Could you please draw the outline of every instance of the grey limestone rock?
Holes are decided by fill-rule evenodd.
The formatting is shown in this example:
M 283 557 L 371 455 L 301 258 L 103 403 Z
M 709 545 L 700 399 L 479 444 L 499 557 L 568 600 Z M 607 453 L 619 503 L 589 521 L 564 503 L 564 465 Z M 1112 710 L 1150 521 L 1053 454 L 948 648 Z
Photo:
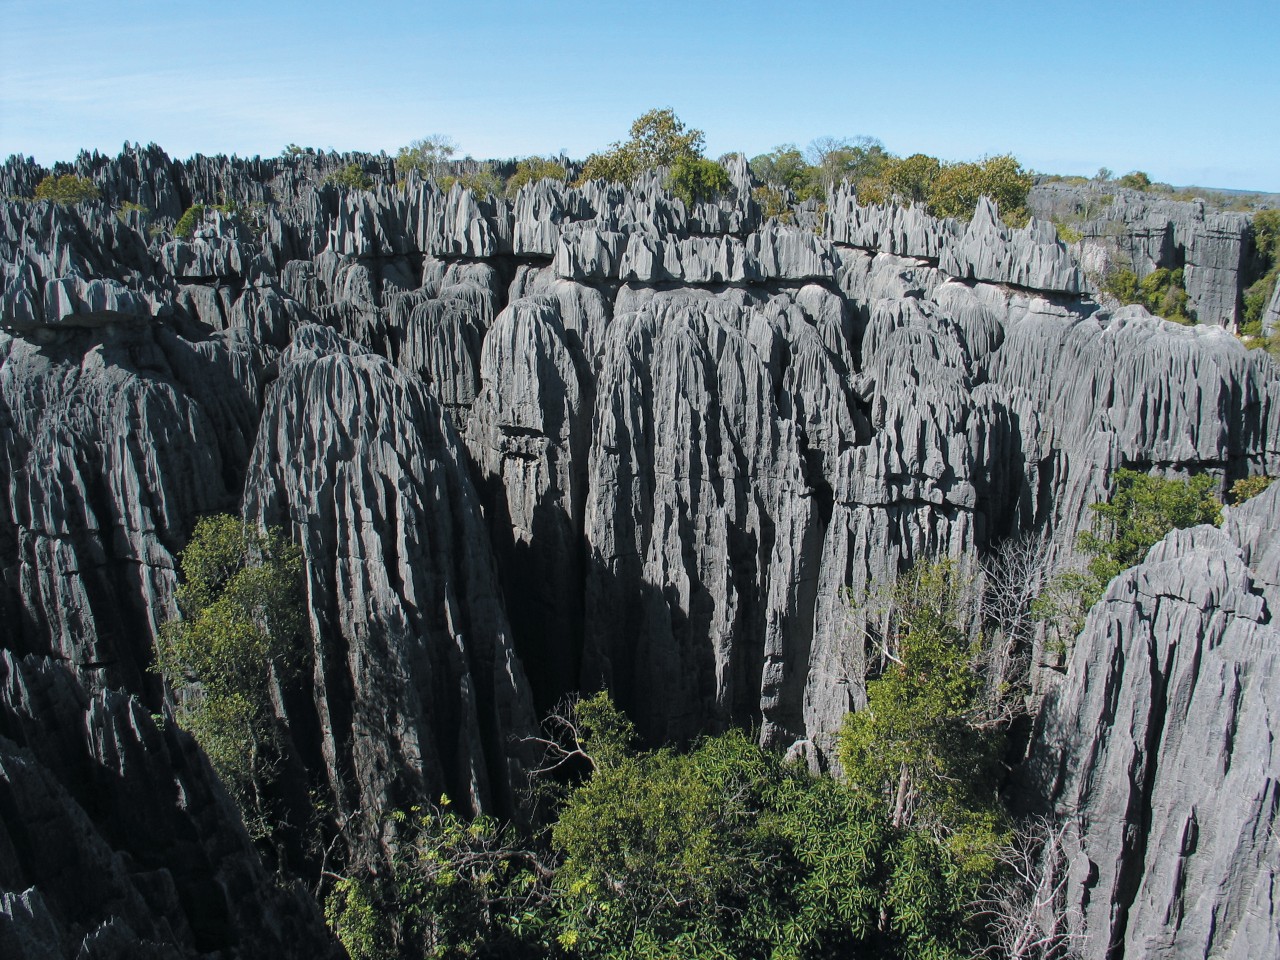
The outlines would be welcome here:
M 143 674 L 159 624 L 172 611 L 173 557 L 197 515 L 233 506 L 238 495 L 256 423 L 261 364 L 252 345 L 226 338 L 193 345 L 165 329 L 77 331 L 43 345 L 18 337 L 0 337 L 0 419 L 6 446 L 3 474 L 8 522 L 0 534 L 7 598 L 19 614 L 5 647 L 64 658 L 93 686 L 119 686 L 140 692 L 156 685 Z
M 860 206 L 852 188 L 846 182 L 833 191 L 827 216 L 828 237 L 835 243 L 897 256 L 928 260 L 936 264 L 942 256 L 944 250 L 958 241 L 960 232 L 954 220 L 933 218 L 916 206 L 905 207 L 894 204 Z
M 1238 213 L 1207 214 L 1200 226 L 1191 233 L 1187 244 L 1184 283 L 1191 307 L 1199 323 L 1236 329 L 1241 314 L 1241 281 L 1247 249 L 1246 238 L 1250 228 L 1249 217 Z
M 1278 693 L 1272 679 L 1280 665 L 1280 634 L 1274 621 L 1274 559 L 1268 543 L 1280 517 L 1280 489 L 1275 488 L 1230 512 L 1228 525 L 1221 531 L 1206 526 L 1172 533 L 1150 551 L 1145 562 L 1119 576 L 1092 612 L 1075 648 L 1065 683 L 1048 702 L 1030 763 L 1047 800 L 1064 825 L 1065 885 L 1061 909 L 1088 956 L 1161 958 L 1204 956 L 1249 958 L 1275 955 L 1280 949 L 1273 905 L 1280 890 L 1280 850 L 1275 841 L 1280 760 L 1274 748 Z M 1255 561 L 1268 568 L 1260 575 L 1252 568 Z
M 510 302 L 529 296 L 554 296 L 560 303 L 560 316 L 568 341 L 577 354 L 592 368 L 603 352 L 606 334 L 613 315 L 613 299 L 599 288 L 559 278 L 552 268 L 520 265 L 511 284 L 508 298 Z
M 1034 211 L 1052 214 L 1069 208 L 1084 238 L 1081 257 L 1101 273 L 1111 269 L 1132 269 L 1140 279 L 1157 269 L 1182 268 L 1190 307 L 1199 323 L 1235 328 L 1239 321 L 1244 267 L 1250 244 L 1250 218 L 1243 213 L 1210 211 L 1203 200 L 1181 201 L 1112 186 L 1104 196 L 1101 186 L 1072 187 L 1045 184 L 1033 189 L 1028 203 Z
M 342 955 L 310 898 L 300 888 L 280 886 L 259 859 L 233 805 L 192 740 L 170 723 L 157 726 L 138 700 L 111 690 L 89 695 L 63 666 L 46 659 L 20 658 L 0 650 L 0 927 L 0 947 L 9 958 L 129 957 L 337 957 Z
M 560 299 L 545 297 L 517 300 L 504 310 L 485 339 L 480 368 L 483 387 L 476 401 L 466 440 L 477 472 L 516 647 L 543 711 L 578 686 L 584 569 L 582 545 L 591 398 L 581 354 L 572 347 L 560 316 Z
M 981 197 L 971 220 L 957 243 L 946 245 L 939 264 L 943 271 L 958 279 L 1005 284 L 1031 290 L 1079 294 L 1085 290 L 1083 275 L 1067 249 L 1059 240 L 1051 224 L 1033 218 L 1026 227 L 1010 230 L 1001 223 L 996 206 L 987 197 Z
M 647 737 L 679 739 L 760 713 L 768 742 L 791 743 L 800 730 L 802 679 L 817 572 L 812 562 L 823 522 L 810 482 L 823 478 L 802 455 L 802 432 L 823 414 L 846 405 L 826 436 L 814 436 L 814 447 L 836 450 L 858 438 L 858 425 L 842 394 L 823 394 L 812 371 L 831 372 L 835 361 L 822 355 L 821 336 L 802 309 L 787 310 L 740 290 L 731 299 L 714 294 L 660 293 L 622 288 L 598 382 L 585 523 L 588 559 L 583 670 L 585 686 L 607 685 L 634 716 Z M 809 324 L 813 334 L 787 381 L 779 351 L 789 324 Z M 795 420 L 780 417 L 774 395 L 785 397 Z
M 402 332 L 403 340 L 398 359 L 399 369 L 416 375 L 427 385 L 449 413 L 458 430 L 464 429 L 473 403 L 480 388 L 480 353 L 486 330 L 463 298 L 443 297 L 421 303 L 414 308 Z
M 297 350 L 270 390 L 245 488 L 245 515 L 256 522 L 285 525 L 301 542 L 307 571 L 314 652 L 313 695 L 326 771 L 340 813 L 362 817 L 375 828 L 395 806 L 448 793 L 464 810 L 513 810 L 524 749 L 517 740 L 534 727 L 528 688 L 513 645 L 474 492 L 465 469 L 461 447 L 442 407 L 416 378 L 406 377 L 383 358 L 346 346 L 320 357 L 320 337 L 308 334 L 307 350 Z
M 1223 468 L 1252 459 L 1270 464 L 1274 457 L 1277 393 L 1273 374 L 1262 357 L 1253 356 L 1231 335 L 1215 327 L 1184 327 L 1154 318 L 1140 308 L 1127 308 L 1114 314 L 1100 313 L 1087 317 L 1065 313 L 1030 313 L 1008 327 L 1004 345 L 991 358 L 991 379 L 1022 389 L 1037 400 L 1053 445 L 1068 451 L 1097 431 L 1114 432 L 1126 462 Z
M 1280 329 L 1280 283 L 1278 283 L 1262 318 L 1262 332 L 1264 336 L 1274 336 Z

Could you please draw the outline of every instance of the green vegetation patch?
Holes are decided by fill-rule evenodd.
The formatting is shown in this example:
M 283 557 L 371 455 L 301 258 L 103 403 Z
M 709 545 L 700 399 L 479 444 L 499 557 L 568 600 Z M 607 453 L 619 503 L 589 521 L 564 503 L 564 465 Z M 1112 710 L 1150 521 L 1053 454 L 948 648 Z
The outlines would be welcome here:
M 60 204 L 69 205 L 91 202 L 100 198 L 100 193 L 97 187 L 90 179 L 71 174 L 58 176 L 48 175 L 35 187 L 35 200 L 40 201 L 49 201 Z

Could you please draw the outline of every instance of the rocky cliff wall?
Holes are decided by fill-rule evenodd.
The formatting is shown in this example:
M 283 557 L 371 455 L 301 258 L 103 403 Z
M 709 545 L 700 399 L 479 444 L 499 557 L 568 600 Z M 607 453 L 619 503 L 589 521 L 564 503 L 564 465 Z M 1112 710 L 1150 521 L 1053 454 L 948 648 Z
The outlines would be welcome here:
M 0 954 L 13 960 L 77 957 L 164 960 L 192 960 L 204 957 L 345 957 L 329 934 L 310 895 L 299 887 L 283 886 L 263 867 L 233 804 L 193 741 L 171 724 L 157 724 L 137 699 L 111 690 L 89 695 L 63 665 L 46 658 L 21 658 L 0 650 Z
M 860 615 L 840 595 L 871 596 L 916 559 L 941 554 L 971 560 L 1023 531 L 1073 536 L 1117 465 L 1233 477 L 1280 468 L 1280 383 L 1272 366 L 1220 329 L 1175 327 L 1132 307 L 1110 315 L 1090 300 L 1077 263 L 1044 223 L 1009 231 L 985 202 L 968 226 L 835 195 L 823 234 L 762 219 L 742 170 L 724 199 L 687 207 L 649 177 L 628 188 L 543 182 L 496 201 L 416 181 L 346 192 L 320 182 L 312 160 L 172 162 L 151 150 L 83 164 L 112 202 L 154 200 L 158 211 L 222 192 L 246 205 L 241 216 L 210 215 L 190 239 L 148 234 L 137 212 L 118 218 L 106 202 L 72 208 L 10 203 L 0 212 L 4 289 L 0 411 L 9 497 L 0 536 L 10 650 L 62 657 L 92 691 L 126 688 L 158 707 L 160 693 L 146 669 L 157 624 L 172 613 L 175 558 L 199 513 L 228 508 L 289 530 L 306 552 L 314 670 L 294 709 L 300 752 L 329 786 L 338 810 L 378 813 L 444 790 L 476 807 L 511 809 L 536 711 L 570 690 L 609 686 L 653 741 L 754 721 L 770 745 L 812 740 L 822 748 L 864 693 Z M 0 180 L 16 184 L 31 171 L 11 161 Z
M 1275 748 L 1276 718 L 1280 713 L 1280 633 L 1274 616 L 1279 602 L 1275 530 L 1280 518 L 1280 485 L 1228 513 L 1222 529 L 1203 527 L 1174 532 L 1150 550 L 1145 562 L 1118 577 L 1092 612 L 1075 648 L 1064 684 L 1048 699 L 1029 764 L 1034 785 L 1063 824 L 1062 897 L 1055 909 L 1069 924 L 1084 957 L 1251 957 L 1274 956 L 1280 949 L 1275 903 L 1280 892 L 1280 847 L 1275 830 L 1280 803 L 1280 761 Z

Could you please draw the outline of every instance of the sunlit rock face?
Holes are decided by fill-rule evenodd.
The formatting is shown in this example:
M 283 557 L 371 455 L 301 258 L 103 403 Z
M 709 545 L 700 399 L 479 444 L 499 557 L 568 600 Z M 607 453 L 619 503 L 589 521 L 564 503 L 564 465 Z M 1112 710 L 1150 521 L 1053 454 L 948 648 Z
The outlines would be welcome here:
M 9 203 L 0 206 L 0 467 L 7 496 L 0 531 L 0 632 L 5 650 L 60 659 L 94 697 L 122 690 L 159 712 L 163 693 L 150 665 L 159 625 L 174 614 L 177 558 L 199 515 L 229 510 L 292 535 L 305 553 L 311 648 L 304 680 L 278 698 L 294 750 L 336 814 L 371 818 L 446 794 L 468 809 L 516 813 L 538 714 L 572 692 L 608 688 L 653 743 L 749 723 L 768 746 L 827 757 L 844 714 L 865 704 L 864 604 L 904 569 L 925 558 L 952 556 L 967 570 L 1010 537 L 1044 532 L 1065 551 L 1119 465 L 1224 479 L 1280 470 L 1280 383 L 1271 364 L 1213 325 L 1182 329 L 1135 308 L 1100 310 L 1076 254 L 1041 220 L 1010 230 L 985 200 L 969 223 L 934 219 L 918 208 L 861 205 L 847 187 L 835 190 L 822 224 L 811 210 L 791 224 L 763 220 L 744 164 L 721 199 L 685 206 L 652 174 L 631 185 L 532 183 L 505 200 L 398 177 L 385 157 L 172 160 L 151 149 L 81 161 L 105 199 L 78 207 Z M 1126 236 L 1156 264 L 1183 249 L 1192 300 L 1229 327 L 1233 224 L 1206 217 L 1162 233 L 1145 207 Z M 238 204 L 239 216 L 211 212 L 185 239 L 112 209 L 127 200 L 173 222 L 193 202 Z M 18 159 L 0 168 L 0 194 L 27 192 L 40 171 Z M 366 192 L 325 184 L 325 174 L 356 161 L 377 184 Z M 1140 903 L 1132 853 L 1107 895 Z M 1197 533 L 1194 554 L 1219 548 Z
M 1280 517 L 1280 487 L 1228 512 L 1223 528 L 1201 527 L 1172 533 L 1150 551 L 1145 562 L 1119 576 L 1089 616 L 1062 686 L 1049 698 L 1029 764 L 1037 791 L 1065 825 L 1058 916 L 1065 917 L 1088 956 L 1163 957 L 1199 956 L 1252 957 L 1274 955 L 1278 935 L 1272 905 L 1279 891 L 1280 851 L 1275 841 L 1280 760 L 1274 745 L 1280 696 L 1274 679 L 1280 667 L 1280 633 L 1274 616 L 1280 599 L 1275 530 Z

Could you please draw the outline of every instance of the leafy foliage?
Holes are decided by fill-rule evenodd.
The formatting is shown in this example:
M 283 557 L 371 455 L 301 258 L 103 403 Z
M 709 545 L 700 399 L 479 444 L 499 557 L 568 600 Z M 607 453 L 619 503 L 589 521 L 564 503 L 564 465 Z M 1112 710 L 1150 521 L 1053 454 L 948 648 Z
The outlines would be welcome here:
M 1028 215 L 1024 204 L 1034 179 L 1013 156 L 1008 154 L 987 158 L 977 163 L 944 164 L 930 186 L 928 201 L 930 212 L 937 216 L 966 219 L 972 216 L 979 199 L 984 195 L 996 202 L 1004 220 L 1013 225 L 1025 224 Z
M 767 186 L 755 187 L 752 192 L 752 196 L 760 207 L 765 218 L 776 218 L 784 222 L 794 221 L 794 213 L 791 209 L 787 195 L 779 188 Z
M 806 157 L 812 165 L 824 191 L 829 191 L 834 185 L 846 180 L 855 185 L 878 176 L 891 157 L 880 141 L 872 137 L 861 136 L 850 139 L 839 139 L 828 137 L 815 139 L 806 150 Z
M 1280 210 L 1270 209 L 1257 212 L 1252 222 L 1256 260 L 1251 276 L 1255 277 L 1246 289 L 1243 296 L 1244 310 L 1240 332 L 1258 337 L 1262 332 L 1262 317 L 1274 294 L 1280 272 Z
M 1021 225 L 1027 221 L 1025 202 L 1034 179 L 1011 154 L 989 157 L 975 163 L 946 163 L 920 153 L 901 159 L 889 157 L 880 160 L 875 174 L 866 178 L 857 188 L 861 201 L 882 203 L 895 198 L 910 204 L 923 204 L 932 215 L 967 219 L 971 217 L 981 196 L 987 196 L 997 203 L 1003 219 L 1012 225 Z
M 1119 178 L 1118 184 L 1123 187 L 1145 192 L 1151 189 L 1153 183 L 1147 173 L 1141 171 L 1132 171 Z
M 634 728 L 603 693 L 578 703 L 555 729 L 573 733 L 559 755 L 588 758 L 586 779 L 568 791 L 557 822 L 548 830 L 526 833 L 483 816 L 468 821 L 452 811 L 449 801 L 395 815 L 391 872 L 338 881 L 326 899 L 326 917 L 354 958 L 410 957 L 699 958 L 818 958 L 850 956 L 961 958 L 982 939 L 968 907 L 985 885 L 993 860 L 976 858 L 971 847 L 916 827 L 894 826 L 881 800 L 826 776 L 817 776 L 759 747 L 745 730 L 699 740 L 690 750 L 634 751 Z
M 1124 304 L 1142 304 L 1153 314 L 1181 324 L 1193 323 L 1193 319 L 1188 310 L 1188 296 L 1184 286 L 1184 273 L 1182 268 L 1169 269 L 1158 268 L 1140 280 L 1131 270 L 1123 269 L 1113 271 L 1104 278 L 1103 290 Z
M 356 163 L 350 163 L 341 169 L 329 174 L 325 179 L 326 183 L 349 189 L 367 190 L 373 187 L 375 181 Z
M 438 178 L 438 184 L 441 189 L 447 192 L 456 184 L 480 198 L 492 195 L 501 197 L 505 188 L 503 181 L 495 174 L 490 166 L 486 164 L 476 171 L 455 176 L 447 175 Z
M 562 164 L 554 160 L 537 157 L 530 157 L 518 162 L 515 173 L 507 180 L 506 191 L 509 196 L 514 196 L 524 185 L 538 182 L 544 179 L 563 181 L 567 180 L 567 171 Z
M 666 184 L 667 189 L 689 207 L 696 201 L 709 200 L 730 189 L 732 184 L 726 169 L 717 162 L 704 158 L 693 158 L 680 156 L 671 165 Z
M 1234 504 L 1238 504 L 1262 493 L 1275 481 L 1275 477 L 1264 475 L 1256 475 L 1235 481 L 1229 492 L 1230 501 Z
M 884 203 L 896 199 L 908 204 L 926 204 L 933 184 L 941 170 L 939 159 L 921 154 L 914 154 L 905 158 L 892 158 L 883 165 L 877 175 L 864 181 L 859 187 L 859 198 L 864 202 Z
M 752 173 L 768 187 L 780 192 L 786 190 L 794 194 L 797 200 L 803 201 L 822 194 L 818 170 L 808 164 L 800 150 L 794 144 L 785 144 L 777 147 L 769 153 L 760 155 L 749 161 Z
M 457 147 L 450 137 L 439 134 L 432 134 L 424 138 L 414 141 L 398 150 L 395 162 L 398 175 L 402 178 L 411 170 L 417 171 L 420 176 L 426 179 L 438 179 L 442 176 L 447 164 L 456 152 Z
M 40 201 L 49 201 L 60 204 L 69 205 L 89 202 L 99 199 L 101 193 L 91 179 L 71 174 L 65 174 L 60 176 L 48 175 L 35 187 L 35 200 Z
M 197 203 L 188 208 L 181 216 L 176 223 L 174 229 L 175 236 L 180 238 L 189 239 L 193 236 L 195 231 L 203 221 L 206 209 L 205 205 Z
M 179 561 L 184 581 L 176 594 L 180 617 L 163 626 L 156 652 L 156 668 L 179 696 L 176 720 L 196 738 L 239 805 L 251 830 L 263 834 L 270 819 L 264 795 L 279 745 L 271 692 L 273 681 L 297 667 L 302 657 L 302 564 L 300 550 L 277 531 L 262 533 L 246 527 L 235 517 L 221 515 L 201 519 Z
M 117 216 L 122 222 L 127 223 L 130 215 L 135 213 L 139 215 L 144 223 L 150 219 L 151 213 L 150 209 L 140 204 L 129 201 L 122 202 L 117 212 Z
M 655 109 L 647 112 L 632 123 L 628 141 L 612 143 L 606 151 L 590 155 L 585 162 L 580 182 L 597 179 L 628 184 L 644 171 L 671 166 L 681 159 L 690 161 L 702 158 L 706 138 L 701 130 L 687 128 L 671 109 Z
M 326 922 L 346 951 L 351 960 L 388 960 L 395 955 L 387 941 L 386 927 L 375 885 L 369 881 L 341 877 L 336 882 L 324 901 L 324 914 Z
M 666 750 L 622 757 L 599 767 L 593 777 L 571 796 L 553 833 L 564 860 L 556 879 L 561 929 L 556 941 L 584 957 L 823 957 L 849 955 L 863 949 L 877 956 L 961 956 L 970 939 L 962 921 L 971 887 L 963 884 L 957 858 L 926 833 L 895 828 L 877 805 L 830 777 L 815 777 L 761 749 L 739 730 L 703 741 L 687 754 Z
M 1188 480 L 1166 479 L 1127 469 L 1119 469 L 1114 475 L 1115 489 L 1109 501 L 1091 505 L 1096 515 L 1094 529 L 1080 533 L 1079 542 L 1082 550 L 1091 557 L 1088 568 L 1091 581 L 1086 586 L 1085 609 L 1100 599 L 1108 583 L 1123 570 L 1142 561 L 1149 549 L 1173 529 L 1182 529 L 1201 524 L 1221 525 L 1221 503 L 1214 494 L 1215 480 L 1206 474 Z
M 942 837 L 989 834 L 1000 827 L 1000 805 L 996 793 L 1004 736 L 999 724 L 984 724 L 986 687 L 976 665 L 981 645 L 966 629 L 965 582 L 951 560 L 918 566 L 900 577 L 892 592 L 886 626 L 878 641 L 882 673 L 867 684 L 867 708 L 849 716 L 840 737 L 838 756 L 852 788 L 875 798 L 891 812 L 895 826 L 922 826 Z

